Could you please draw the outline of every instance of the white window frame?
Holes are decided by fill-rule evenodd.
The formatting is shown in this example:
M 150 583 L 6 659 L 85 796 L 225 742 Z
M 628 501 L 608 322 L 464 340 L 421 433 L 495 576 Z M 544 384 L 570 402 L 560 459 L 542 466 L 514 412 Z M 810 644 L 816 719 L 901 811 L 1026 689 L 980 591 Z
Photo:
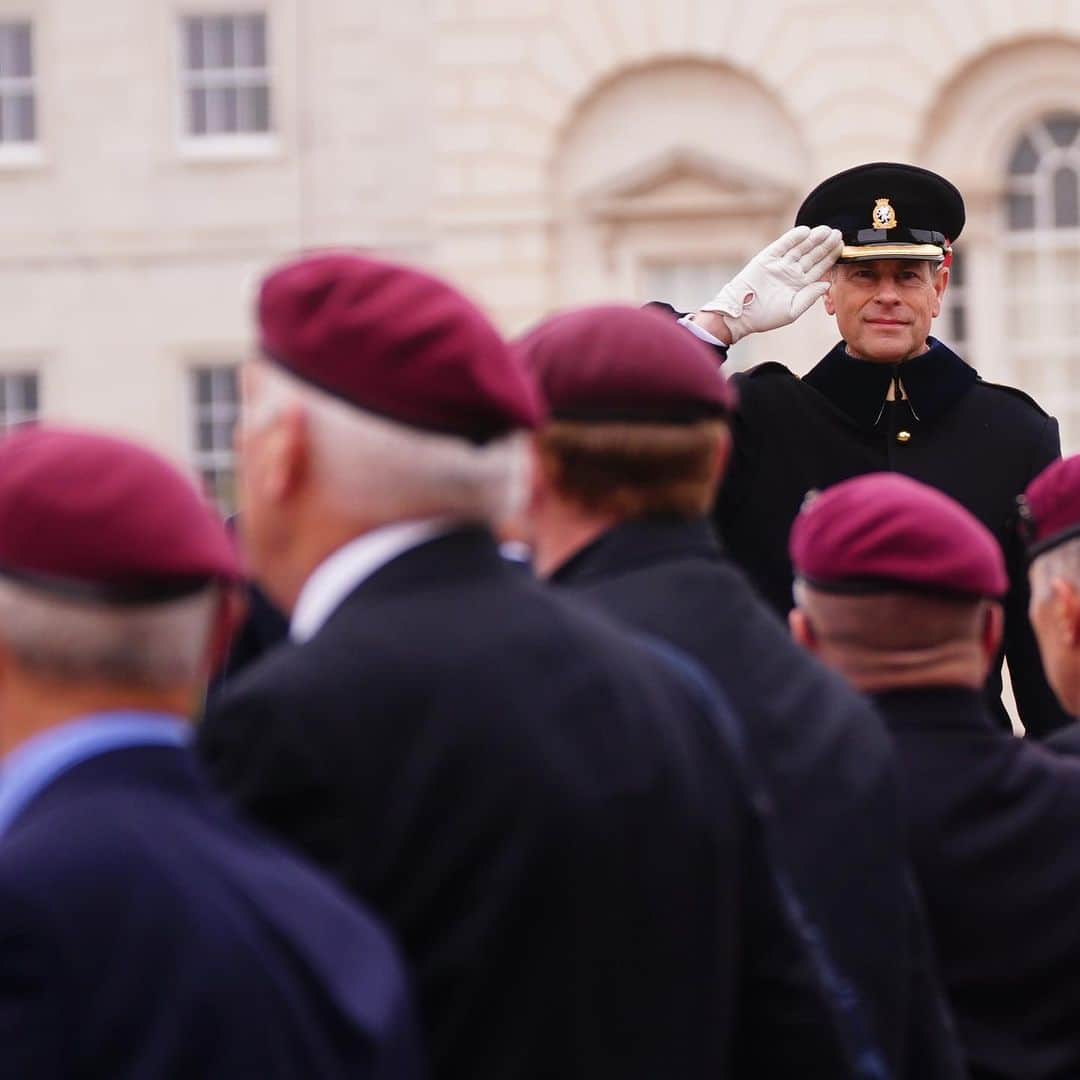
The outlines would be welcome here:
M 207 482 L 205 474 L 209 472 L 231 472 L 235 486 L 236 457 L 231 436 L 226 446 L 200 446 L 200 425 L 204 422 L 216 423 L 230 422 L 235 426 L 240 414 L 240 363 L 226 358 L 218 359 L 205 358 L 188 363 L 186 371 L 186 393 L 189 419 L 188 438 L 192 466 L 209 496 L 215 497 L 215 493 Z M 236 380 L 236 393 L 232 401 L 214 400 L 204 404 L 198 400 L 198 382 L 200 373 L 232 371 Z M 219 499 L 219 508 L 224 512 L 233 512 L 235 506 L 221 504 Z
M 259 159 L 276 156 L 281 152 L 278 134 L 272 39 L 272 20 L 268 9 L 237 6 L 177 11 L 175 21 L 175 46 L 177 81 L 178 143 L 183 156 L 193 160 L 214 160 Z M 263 18 L 266 54 L 264 67 L 258 68 L 228 68 L 195 70 L 187 67 L 187 43 L 186 30 L 188 21 L 218 18 L 247 18 L 254 16 Z M 243 87 L 257 84 L 265 81 L 268 89 L 270 129 L 265 132 L 249 132 L 197 134 L 190 130 L 189 89 L 229 86 Z
M 1056 306 L 1074 304 L 1079 281 L 1064 281 L 1054 265 L 1057 255 L 1064 253 L 1074 254 L 1080 261 L 1080 227 L 1058 227 L 1053 224 L 1053 189 L 1044 180 L 1063 164 L 1072 167 L 1080 178 L 1080 135 L 1070 147 L 1063 148 L 1054 143 L 1045 127 L 1046 122 L 1054 118 L 1052 114 L 1040 118 L 1018 133 L 1012 145 L 1017 148 L 1024 138 L 1030 139 L 1039 155 L 1039 163 L 1033 174 L 1006 174 L 1006 194 L 1033 194 L 1035 199 L 1034 228 L 1014 229 L 1009 227 L 1006 202 L 1004 226 L 1002 230 L 1002 250 L 1005 258 L 1006 290 L 1009 298 L 1036 303 L 1041 299 Z M 1023 359 L 1040 365 L 1040 371 L 1051 375 L 1034 393 L 1040 404 L 1053 413 L 1060 413 L 1063 449 L 1066 454 L 1080 450 L 1080 363 L 1070 368 L 1070 353 L 1080 361 L 1080 339 L 1064 331 L 1053 336 L 1040 335 L 1022 342 Z M 1034 281 L 1021 283 L 1008 281 L 1010 256 L 1020 253 L 1031 256 L 1034 263 Z M 1022 386 L 1025 381 L 1024 372 L 1016 371 L 1017 382 Z

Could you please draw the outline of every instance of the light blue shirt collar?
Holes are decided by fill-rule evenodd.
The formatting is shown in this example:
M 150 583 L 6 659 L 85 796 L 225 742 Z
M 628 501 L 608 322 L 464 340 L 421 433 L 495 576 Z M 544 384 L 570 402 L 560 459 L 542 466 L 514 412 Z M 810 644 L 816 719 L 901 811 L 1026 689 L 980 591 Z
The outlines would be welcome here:
M 31 800 L 69 769 L 93 757 L 113 750 L 138 746 L 184 746 L 189 741 L 190 731 L 188 723 L 175 715 L 132 711 L 90 714 L 38 734 L 20 745 L 0 762 L 0 837 L 4 834 Z

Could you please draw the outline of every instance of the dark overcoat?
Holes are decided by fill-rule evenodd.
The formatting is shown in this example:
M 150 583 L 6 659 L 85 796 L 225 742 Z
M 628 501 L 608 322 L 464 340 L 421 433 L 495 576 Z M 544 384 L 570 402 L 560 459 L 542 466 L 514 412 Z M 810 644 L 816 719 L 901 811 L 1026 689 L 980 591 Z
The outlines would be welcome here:
M 832 1027 L 772 896 L 765 853 L 736 753 L 705 688 L 626 631 L 541 586 L 503 560 L 486 530 L 462 528 L 408 551 L 361 583 L 308 643 L 282 646 L 232 681 L 212 703 L 200 734 L 201 751 L 220 785 L 245 811 L 318 861 L 384 917 L 398 935 L 414 972 L 437 1075 L 450 1080 L 779 1076 L 845 1076 Z
M 975 370 L 943 344 L 931 338 L 929 351 L 900 365 L 876 364 L 851 357 L 842 341 L 801 379 L 780 363 L 766 363 L 733 378 L 740 395 L 732 460 L 713 517 L 729 554 L 745 569 L 761 594 L 782 615 L 792 607 L 792 570 L 787 549 L 790 528 L 808 491 L 820 490 L 864 473 L 883 470 L 903 473 L 949 494 L 982 521 L 1002 544 L 1010 577 L 1004 646 L 1020 717 L 1029 733 L 1041 736 L 1069 723 L 1046 681 L 1027 615 L 1028 593 L 1025 552 L 1014 527 L 1017 495 L 1061 452 L 1057 422 L 1021 391 L 982 380 Z M 1003 728 L 1010 725 L 1002 704 L 1000 665 L 995 665 L 987 693 Z M 898 378 L 902 400 L 886 400 Z
M 965 689 L 941 689 L 881 694 L 875 700 L 894 737 L 904 786 L 912 856 L 921 886 L 942 973 L 975 1080 L 1042 1080 L 1080 1076 L 1080 923 L 1076 912 L 1080 891 L 1080 763 L 1058 757 L 1041 745 L 1012 737 L 996 727 L 981 695 Z
M 417 1080 L 426 1075 L 402 966 L 386 933 L 325 878 L 239 821 L 204 779 L 190 750 L 156 746 L 112 750 L 74 765 L 44 788 L 22 809 L 0 842 L 0 1076 L 38 1080 L 85 1077 L 133 1080 L 167 1077 L 360 1080 Z
M 744 724 L 748 743 L 773 801 L 778 841 L 796 886 L 841 971 L 865 1003 L 878 1042 L 895 1077 L 916 1080 L 962 1075 L 952 1029 L 926 946 L 926 929 L 918 901 L 912 894 L 894 762 L 888 734 L 872 705 L 794 644 L 778 617 L 756 596 L 740 570 L 722 555 L 707 520 L 658 519 L 623 522 L 569 560 L 550 579 L 635 627 L 670 642 L 698 661 L 720 685 Z

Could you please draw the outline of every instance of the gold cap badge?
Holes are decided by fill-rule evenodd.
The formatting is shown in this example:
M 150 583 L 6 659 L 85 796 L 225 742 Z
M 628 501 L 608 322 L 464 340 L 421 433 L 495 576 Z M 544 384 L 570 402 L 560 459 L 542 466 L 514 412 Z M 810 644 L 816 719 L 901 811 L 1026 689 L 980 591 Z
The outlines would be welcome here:
M 880 230 L 889 230 L 897 226 L 898 222 L 893 208 L 890 203 L 889 198 L 877 198 L 872 214 L 872 228 Z

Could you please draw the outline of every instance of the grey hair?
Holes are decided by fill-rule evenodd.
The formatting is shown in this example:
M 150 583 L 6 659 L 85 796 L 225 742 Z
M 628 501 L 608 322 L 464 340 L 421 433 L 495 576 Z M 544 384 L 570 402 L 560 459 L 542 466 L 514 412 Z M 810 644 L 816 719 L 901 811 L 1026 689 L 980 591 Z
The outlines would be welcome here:
M 1031 565 L 1029 574 L 1034 602 L 1041 603 L 1050 597 L 1054 580 L 1062 579 L 1080 589 L 1080 536 L 1059 544 L 1035 558 Z
M 260 376 L 255 400 L 245 400 L 241 425 L 254 431 L 274 421 L 289 404 L 299 404 L 308 418 L 315 473 L 336 509 L 348 518 L 363 518 L 366 522 L 385 523 L 419 517 L 451 516 L 494 523 L 518 511 L 528 491 L 530 461 L 526 434 L 514 434 L 480 446 L 458 437 L 428 432 L 362 411 L 262 360 L 254 360 Z
M 17 663 L 29 673 L 45 680 L 73 684 L 119 684 L 147 689 L 170 689 L 197 682 L 204 674 L 218 590 L 213 586 L 177 600 L 134 607 L 113 607 L 61 598 L 0 579 L 0 636 Z

